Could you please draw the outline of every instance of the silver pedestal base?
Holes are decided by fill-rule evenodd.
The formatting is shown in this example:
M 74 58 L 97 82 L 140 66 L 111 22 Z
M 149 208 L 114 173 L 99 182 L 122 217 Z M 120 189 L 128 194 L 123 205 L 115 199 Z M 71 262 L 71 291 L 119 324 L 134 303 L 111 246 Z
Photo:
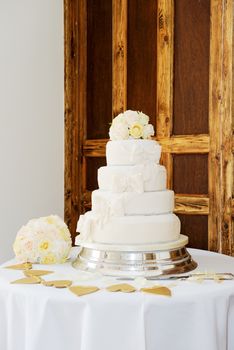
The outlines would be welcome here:
M 91 246 L 87 247 L 83 246 L 77 258 L 73 263 L 73 267 L 80 270 L 92 272 L 99 272 L 104 275 L 129 277 L 134 276 L 153 276 L 175 274 L 185 273 L 197 268 L 197 263 L 192 258 L 184 246 L 172 248 L 167 250 L 155 250 L 141 251 L 140 248 L 128 251 L 124 250 L 111 250 L 109 245 L 104 250 L 104 247 L 97 249 L 95 245 Z

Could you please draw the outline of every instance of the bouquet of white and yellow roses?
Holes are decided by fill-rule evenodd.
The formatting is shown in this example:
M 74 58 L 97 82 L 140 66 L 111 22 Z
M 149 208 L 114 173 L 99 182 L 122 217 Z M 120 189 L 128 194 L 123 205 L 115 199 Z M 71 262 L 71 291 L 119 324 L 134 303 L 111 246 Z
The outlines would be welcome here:
M 18 231 L 13 247 L 17 260 L 24 262 L 47 264 L 64 263 L 67 258 L 71 248 L 71 236 L 67 226 L 59 216 L 55 215 L 51 215 L 46 217 L 41 217 L 37 219 L 32 219 Z

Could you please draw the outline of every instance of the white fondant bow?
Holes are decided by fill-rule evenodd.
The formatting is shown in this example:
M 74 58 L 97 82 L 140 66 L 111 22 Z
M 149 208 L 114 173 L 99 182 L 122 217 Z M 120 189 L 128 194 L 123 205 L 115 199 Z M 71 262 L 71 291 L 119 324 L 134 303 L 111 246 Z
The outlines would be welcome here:
M 110 217 L 117 216 L 123 216 L 124 214 L 123 199 L 117 197 L 116 200 L 108 201 L 107 199 L 103 199 L 99 198 L 98 202 L 95 203 L 95 212 L 93 211 L 86 212 L 84 215 L 80 215 L 77 225 L 77 232 L 80 232 L 79 240 L 83 240 L 84 241 L 89 242 L 93 241 L 93 231 L 100 229 L 109 221 Z

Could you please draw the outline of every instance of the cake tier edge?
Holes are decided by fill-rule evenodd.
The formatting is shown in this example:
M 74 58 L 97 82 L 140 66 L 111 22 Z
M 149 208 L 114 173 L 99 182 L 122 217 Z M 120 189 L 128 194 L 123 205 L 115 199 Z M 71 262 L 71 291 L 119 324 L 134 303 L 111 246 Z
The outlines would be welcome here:
M 91 242 L 113 244 L 147 244 L 169 242 L 177 240 L 180 234 L 180 219 L 174 214 L 164 214 L 144 216 L 140 215 L 105 218 L 103 215 L 99 216 L 90 211 L 80 216 L 77 227 L 77 232 L 81 233 L 81 239 Z
M 135 245 L 109 244 L 89 242 L 85 242 L 79 239 L 79 236 L 76 237 L 76 241 L 75 244 L 82 247 L 104 251 L 120 251 L 131 252 L 131 251 L 135 252 L 160 251 L 164 251 L 173 250 L 187 245 L 188 243 L 188 237 L 185 235 L 180 234 L 180 236 L 178 240 L 173 241 L 165 243 L 161 243 L 143 244 Z
M 97 214 L 109 211 L 111 217 L 112 216 L 117 217 L 121 216 L 134 215 L 154 215 L 161 214 L 170 213 L 174 211 L 174 192 L 170 190 L 159 191 L 138 193 L 132 192 L 116 193 L 112 193 L 108 191 L 96 190 L 92 192 L 92 211 Z
M 117 193 L 126 192 L 142 192 L 164 190 L 166 189 L 166 182 L 167 176 L 165 167 L 159 164 L 147 163 L 148 164 L 143 164 L 123 166 L 119 165 L 113 166 L 103 166 L 98 169 L 98 185 L 99 189 L 113 192 Z

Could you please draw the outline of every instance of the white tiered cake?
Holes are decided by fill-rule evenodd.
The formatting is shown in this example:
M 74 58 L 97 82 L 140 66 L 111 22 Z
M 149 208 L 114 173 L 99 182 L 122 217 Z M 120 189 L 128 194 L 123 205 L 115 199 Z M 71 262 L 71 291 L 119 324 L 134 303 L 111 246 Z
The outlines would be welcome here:
M 140 251 L 161 250 L 183 247 L 188 242 L 188 238 L 180 234 L 180 219 L 173 213 L 174 207 L 174 192 L 166 189 L 166 168 L 159 164 L 161 153 L 161 146 L 155 141 L 149 138 L 154 135 L 153 126 L 149 123 L 149 118 L 141 112 L 127 111 L 114 118 L 110 131 L 110 140 L 106 146 L 106 155 L 107 165 L 98 169 L 98 183 L 99 189 L 92 192 L 92 210 L 79 217 L 77 231 L 81 234 L 76 237 L 76 244 L 85 247 L 91 247 L 95 249 L 106 247 L 110 250 L 127 251 Z

